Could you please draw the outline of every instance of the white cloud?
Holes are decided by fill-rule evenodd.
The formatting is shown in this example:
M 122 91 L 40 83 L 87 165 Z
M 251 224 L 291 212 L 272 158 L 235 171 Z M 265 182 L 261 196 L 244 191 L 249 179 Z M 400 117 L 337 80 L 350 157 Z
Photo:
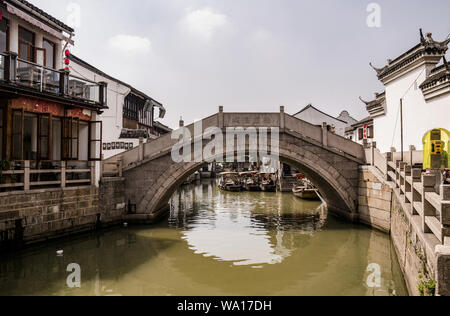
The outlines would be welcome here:
M 199 10 L 190 11 L 181 21 L 181 25 L 184 30 L 205 40 L 211 39 L 214 33 L 219 29 L 223 27 L 228 23 L 228 19 L 226 15 L 220 13 L 215 11 L 210 8 L 197 9 Z
M 122 35 L 117 35 L 109 38 L 108 43 L 108 47 L 113 50 L 117 52 L 131 54 L 145 54 L 151 52 L 151 42 L 148 38 L 130 35 L 124 35 L 120 34 Z

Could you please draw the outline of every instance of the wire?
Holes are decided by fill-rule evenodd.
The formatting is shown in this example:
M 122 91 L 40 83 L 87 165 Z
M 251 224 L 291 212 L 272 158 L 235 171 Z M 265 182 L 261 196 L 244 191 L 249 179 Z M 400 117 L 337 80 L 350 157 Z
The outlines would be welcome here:
M 92 80 L 88 78 L 79 72 L 71 66 L 69 66 L 71 70 L 72 70 L 84 79 L 90 81 Z M 110 91 L 124 96 L 129 95 L 125 93 L 121 93 L 117 91 L 113 90 L 108 87 L 108 91 Z
M 401 98 L 399 99 L 404 99 L 407 94 L 408 94 L 412 87 L 416 84 L 418 80 L 426 69 L 424 68 L 417 77 L 408 88 Z M 391 147 L 395 146 L 394 145 L 396 135 L 398 124 L 400 113 L 400 104 L 399 104 L 397 117 L 396 119 L 395 128 L 393 134 L 392 144 Z M 450 37 L 450 34 L 449 35 Z

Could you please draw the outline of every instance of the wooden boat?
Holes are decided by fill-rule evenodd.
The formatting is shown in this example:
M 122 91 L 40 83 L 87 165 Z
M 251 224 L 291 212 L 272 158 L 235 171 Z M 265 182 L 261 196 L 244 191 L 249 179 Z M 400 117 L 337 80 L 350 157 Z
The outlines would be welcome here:
M 242 189 L 241 181 L 239 175 L 239 173 L 233 172 L 225 172 L 220 174 L 219 188 L 222 190 L 226 191 L 235 192 L 240 192 Z
M 250 192 L 260 191 L 259 176 L 260 175 L 256 172 L 242 172 L 244 173 L 240 173 L 241 180 L 243 187 L 246 191 L 252 191 Z
M 264 192 L 276 192 L 276 181 L 272 178 L 275 176 L 276 178 L 276 175 L 274 174 L 262 174 L 261 177 L 260 189 Z
M 301 185 L 295 186 L 292 190 L 294 195 L 299 198 L 306 200 L 320 200 L 320 198 L 318 194 L 318 190 L 309 182 L 305 180 Z

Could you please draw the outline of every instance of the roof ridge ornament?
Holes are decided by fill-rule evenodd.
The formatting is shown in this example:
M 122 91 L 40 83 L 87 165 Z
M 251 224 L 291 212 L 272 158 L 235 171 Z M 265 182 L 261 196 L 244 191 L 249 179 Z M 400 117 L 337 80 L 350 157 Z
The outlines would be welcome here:
M 388 66 L 386 66 L 383 68 L 378 68 L 374 66 L 373 65 L 371 62 L 369 64 L 371 67 L 372 68 L 378 73 L 376 74 L 379 74 L 385 70 Z
M 369 102 L 365 101 L 360 95 L 359 99 L 365 104 L 368 105 L 372 102 Z

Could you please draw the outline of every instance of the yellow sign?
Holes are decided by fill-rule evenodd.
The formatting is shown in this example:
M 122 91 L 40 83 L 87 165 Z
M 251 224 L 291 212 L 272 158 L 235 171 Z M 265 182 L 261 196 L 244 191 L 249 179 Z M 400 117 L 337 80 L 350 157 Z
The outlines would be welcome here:
M 450 132 L 443 128 L 430 131 L 425 135 L 423 139 L 424 151 L 424 162 L 423 169 L 442 169 L 449 168 L 449 160 Z

